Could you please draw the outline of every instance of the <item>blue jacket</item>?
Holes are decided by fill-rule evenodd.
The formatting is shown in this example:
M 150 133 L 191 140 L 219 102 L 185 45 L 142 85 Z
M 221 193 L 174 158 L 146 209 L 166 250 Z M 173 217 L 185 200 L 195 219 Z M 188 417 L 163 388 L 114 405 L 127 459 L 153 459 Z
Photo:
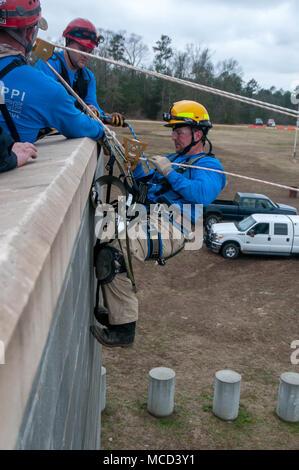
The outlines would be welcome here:
M 103 126 L 80 111 L 74 106 L 75 100 L 67 92 L 63 86 L 44 74 L 29 65 L 23 65 L 14 69 L 3 77 L 5 102 L 10 113 L 13 119 L 22 142 L 35 142 L 40 128 L 53 127 L 66 137 L 70 138 L 89 137 L 95 140 L 100 139 L 103 134 Z M 13 60 L 18 56 L 10 56 L 0 59 L 0 71 Z M 0 115 L 0 125 L 5 131 L 9 133 L 7 126 L 1 113 Z
M 85 103 L 89 105 L 92 105 L 97 108 L 101 115 L 101 117 L 104 117 L 104 112 L 99 106 L 97 101 L 96 92 L 96 82 L 95 77 L 92 71 L 87 68 L 82 68 L 84 80 L 88 81 L 87 95 L 84 99 Z M 64 53 L 61 51 L 54 54 L 48 61 L 49 65 L 50 64 L 60 75 L 62 71 L 61 61 L 62 61 L 68 73 L 69 79 L 69 83 L 72 88 L 74 87 L 74 82 L 77 81 L 78 73 L 71 71 L 68 67 L 64 57 Z M 41 71 L 53 78 L 57 81 L 59 81 L 58 77 L 55 74 L 46 64 L 45 62 L 40 59 L 35 64 L 36 68 Z
M 193 224 L 201 214 L 195 211 L 195 204 L 201 204 L 205 206 L 213 202 L 224 187 L 226 183 L 226 178 L 224 174 L 215 172 L 189 168 L 182 173 L 174 170 L 180 168 L 175 166 L 165 179 L 156 169 L 146 175 L 142 167 L 140 162 L 134 171 L 134 175 L 137 180 L 146 177 L 146 181 L 149 186 L 148 193 L 148 199 L 154 203 L 158 202 L 161 197 L 170 204 L 178 204 L 182 210 L 184 205 L 191 204 L 191 212 L 190 216 Z M 188 161 L 200 156 L 202 158 L 193 165 L 224 171 L 219 160 L 204 153 L 201 154 L 184 156 L 176 154 L 165 155 L 171 162 L 188 164 Z M 163 182 L 168 184 L 166 188 L 162 186 Z

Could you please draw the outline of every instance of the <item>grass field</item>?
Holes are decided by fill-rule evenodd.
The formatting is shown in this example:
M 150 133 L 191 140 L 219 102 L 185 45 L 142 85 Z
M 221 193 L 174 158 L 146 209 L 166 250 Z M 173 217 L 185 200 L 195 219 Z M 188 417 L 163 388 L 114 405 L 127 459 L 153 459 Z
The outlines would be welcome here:
M 103 364 L 107 370 L 107 395 L 106 408 L 102 414 L 102 429 L 101 446 L 102 450 L 127 449 L 163 450 L 228 449 L 299 449 L 299 423 L 292 424 L 281 421 L 275 414 L 280 374 L 287 371 L 299 372 L 299 365 L 291 365 L 291 342 L 299 339 L 299 319 L 298 258 L 241 257 L 232 262 L 210 252 L 205 246 L 197 252 L 184 251 L 161 267 L 149 262 L 135 266 L 140 311 L 135 346 L 129 349 L 103 349 Z M 250 129 L 246 127 L 215 126 L 210 135 L 216 154 L 227 171 L 283 184 L 299 186 L 298 163 L 292 159 L 294 132 L 271 129 Z M 171 367 L 176 373 L 175 409 L 173 415 L 165 419 L 157 419 L 147 413 L 148 370 L 159 366 Z M 233 369 L 241 374 L 242 380 L 239 416 L 234 422 L 222 421 L 213 415 L 212 408 L 215 372 L 221 369 Z M 275 201 L 299 207 L 299 197 L 290 199 L 288 190 L 228 176 L 227 185 L 219 197 L 232 199 L 236 191 L 247 191 L 265 194 Z M 169 130 L 165 129 L 161 123 L 132 122 L 139 139 L 148 142 L 147 155 L 168 153 L 173 151 Z M 116 135 L 128 134 L 124 129 Z

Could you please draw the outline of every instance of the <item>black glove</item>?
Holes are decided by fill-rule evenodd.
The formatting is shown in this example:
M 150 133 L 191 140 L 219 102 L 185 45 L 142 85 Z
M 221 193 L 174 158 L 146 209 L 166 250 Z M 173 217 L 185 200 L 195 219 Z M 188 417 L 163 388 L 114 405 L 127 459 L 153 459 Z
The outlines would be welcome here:
M 88 106 L 99 119 L 101 119 L 101 115 L 100 113 L 96 107 L 92 105 L 88 105 Z M 89 116 L 93 119 L 95 118 L 93 116 Z M 85 112 L 88 114 L 87 109 Z
M 107 116 L 107 123 L 113 126 L 118 127 L 126 127 L 126 124 L 123 117 L 120 113 L 118 113 L 114 112 L 116 113 L 111 113 L 110 116 Z

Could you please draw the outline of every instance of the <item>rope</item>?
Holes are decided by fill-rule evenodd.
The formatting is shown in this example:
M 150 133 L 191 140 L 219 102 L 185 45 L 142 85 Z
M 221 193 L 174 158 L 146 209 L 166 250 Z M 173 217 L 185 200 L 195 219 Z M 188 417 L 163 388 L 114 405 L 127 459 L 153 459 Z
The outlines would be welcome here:
M 282 114 L 288 115 L 298 119 L 299 117 L 299 111 L 264 102 L 247 97 L 242 96 L 214 88 L 173 77 L 156 72 L 126 64 L 120 63 L 114 60 L 105 58 L 100 56 L 96 56 L 85 52 L 80 51 L 80 54 L 118 66 L 122 67 L 152 76 L 187 86 L 205 91 L 242 102 L 278 112 Z M 208 171 L 212 171 L 244 179 L 291 190 L 299 193 L 299 188 L 283 185 L 237 174 L 214 169 L 204 167 L 173 163 L 172 165 L 189 168 L 193 168 Z M 108 134 L 112 139 L 116 141 L 120 148 L 118 150 L 123 151 L 123 147 L 117 140 L 115 136 L 108 129 Z M 75 52 L 79 51 L 70 48 L 50 43 L 53 46 L 65 50 Z M 139 159 L 145 161 L 148 167 L 149 167 L 147 160 L 144 156 Z M 135 138 L 137 138 L 132 128 L 128 125 L 129 127 Z
M 249 104 L 293 117 L 299 119 L 299 112 L 296 110 L 261 101 L 256 99 L 239 95 L 229 92 L 193 82 L 175 77 L 170 76 L 138 67 L 133 66 L 129 64 L 121 63 L 111 59 L 96 55 L 93 55 L 89 53 L 80 51 L 80 54 L 117 66 L 125 68 L 157 78 L 167 80 L 172 82 L 218 95 L 224 97 L 248 104 Z M 68 51 L 79 52 L 71 48 L 49 43 L 53 46 Z
M 256 182 L 274 186 L 277 187 L 294 191 L 299 192 L 299 188 L 296 188 L 289 186 L 271 182 L 265 180 L 257 179 L 255 178 L 224 171 L 210 168 L 192 165 L 175 163 L 171 163 L 173 167 L 173 165 L 186 168 L 198 169 L 202 170 L 215 172 L 231 176 Z M 140 158 L 140 160 L 145 160 L 142 158 Z M 150 161 L 150 156 L 149 159 Z

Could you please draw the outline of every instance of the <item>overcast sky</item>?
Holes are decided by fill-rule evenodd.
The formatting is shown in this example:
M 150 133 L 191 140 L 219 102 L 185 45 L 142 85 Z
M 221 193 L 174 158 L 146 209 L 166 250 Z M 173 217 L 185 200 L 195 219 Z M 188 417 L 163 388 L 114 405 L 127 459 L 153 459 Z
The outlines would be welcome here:
M 188 43 L 198 44 L 211 50 L 213 63 L 232 57 L 238 61 L 243 71 L 243 79 L 247 81 L 254 77 L 261 86 L 268 88 L 272 86 L 292 91 L 299 82 L 299 0 L 210 0 L 206 2 L 199 0 L 88 0 L 81 1 L 71 0 L 41 0 L 43 15 L 49 22 L 49 30 L 40 34 L 42 38 L 59 38 L 68 22 L 77 17 L 87 18 L 94 23 L 96 27 L 116 31 L 124 30 L 140 35 L 151 50 L 162 34 L 168 35 L 172 40 L 173 47 L 182 50 Z

